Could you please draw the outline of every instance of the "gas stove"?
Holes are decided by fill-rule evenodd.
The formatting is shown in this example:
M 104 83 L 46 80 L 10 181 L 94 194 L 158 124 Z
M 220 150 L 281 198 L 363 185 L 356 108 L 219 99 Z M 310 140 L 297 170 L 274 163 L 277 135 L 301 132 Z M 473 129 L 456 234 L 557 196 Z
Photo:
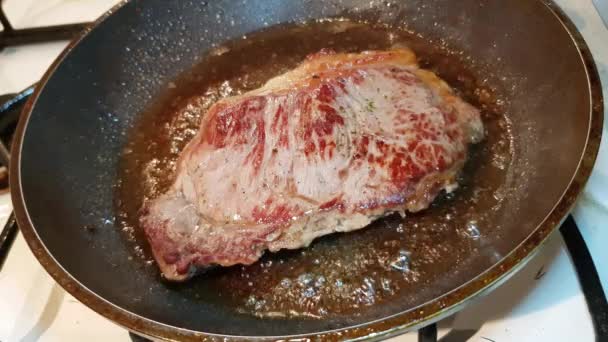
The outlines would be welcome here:
M 605 294 L 608 289 L 608 250 L 604 247 L 608 237 L 608 229 L 602 229 L 608 220 L 608 144 L 604 138 L 594 172 L 571 217 L 566 220 L 560 231 L 549 238 L 539 253 L 519 272 L 497 289 L 453 316 L 418 331 L 392 338 L 394 342 L 419 341 L 591 341 L 608 339 L 608 314 Z M 122 341 L 141 340 L 83 305 L 57 285 L 38 263 L 18 231 L 11 214 L 12 208 L 6 186 L 6 168 L 0 167 L 0 227 L 5 224 L 0 237 L 0 341 Z M 3 30 L 0 34 L 0 94 L 9 94 L 0 98 L 0 164 L 5 165 L 9 162 L 2 149 L 4 144 L 10 144 L 10 134 L 18 117 L 20 108 L 32 91 L 31 87 L 66 45 L 69 38 L 117 2 L 113 0 L 85 0 L 81 1 L 59 0 L 6 0 L 1 5 L 6 15 L 0 17 Z M 608 99 L 608 31 L 596 9 L 608 8 L 608 0 L 556 0 L 582 32 L 594 55 L 603 83 L 604 96 Z

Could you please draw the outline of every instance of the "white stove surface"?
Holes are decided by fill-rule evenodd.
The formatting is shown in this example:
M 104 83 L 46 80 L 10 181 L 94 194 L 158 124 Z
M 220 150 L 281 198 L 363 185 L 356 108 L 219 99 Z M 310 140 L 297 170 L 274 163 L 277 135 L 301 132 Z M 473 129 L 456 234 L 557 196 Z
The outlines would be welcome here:
M 442 341 L 522 341 L 593 341 L 594 335 L 591 320 L 575 272 L 560 235 L 555 233 L 537 256 L 521 271 L 499 288 L 457 314 L 439 323 L 439 336 Z M 23 238 L 19 234 L 0 275 L 0 341 L 129 341 L 128 332 L 89 309 L 59 287 L 42 268 L 29 250 Z M 608 290 L 608 250 L 604 247 L 608 237 L 608 229 L 602 226 L 608 224 L 608 146 L 604 138 L 596 167 L 586 189 L 575 210 L 574 215 L 592 254 L 605 290 Z M 6 0 L 3 5 L 14 26 L 27 27 L 93 20 L 115 4 L 118 0 Z M 68 42 L 58 42 L 6 48 L 0 52 L 0 94 L 17 92 L 36 82 Z M 593 6 L 592 0 L 557 0 L 582 32 L 594 55 L 603 81 L 604 96 L 608 99 L 608 31 Z M 9 195 L 1 195 L 0 200 L 0 223 L 4 223 L 11 209 Z M 395 342 L 418 341 L 415 332 L 390 339 Z M 608 136 L 608 122 L 604 127 L 604 135 Z M 608 0 L 594 0 L 600 3 Z

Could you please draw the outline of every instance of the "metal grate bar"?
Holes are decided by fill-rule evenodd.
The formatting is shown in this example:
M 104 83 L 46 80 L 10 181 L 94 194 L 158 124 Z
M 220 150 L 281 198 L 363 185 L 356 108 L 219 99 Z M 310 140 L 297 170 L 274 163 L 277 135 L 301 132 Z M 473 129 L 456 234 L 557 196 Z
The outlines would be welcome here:
M 571 214 L 564 222 L 560 228 L 561 233 L 573 262 L 590 314 L 593 324 L 596 336 L 596 341 L 608 341 L 608 302 L 593 260 L 585 242 Z
M 3 30 L 0 34 L 0 50 L 7 46 L 11 46 L 44 42 L 63 40 L 69 40 L 71 39 L 91 25 L 91 23 L 81 23 L 62 25 L 57 25 L 42 27 L 15 29 L 10 22 L 1 5 L 0 6 L 0 22 L 3 26 Z

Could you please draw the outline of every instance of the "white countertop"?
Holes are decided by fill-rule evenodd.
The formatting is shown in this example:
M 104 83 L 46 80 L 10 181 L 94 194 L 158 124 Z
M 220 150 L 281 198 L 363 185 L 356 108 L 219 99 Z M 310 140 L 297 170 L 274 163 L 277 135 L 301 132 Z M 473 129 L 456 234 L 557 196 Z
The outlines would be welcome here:
M 467 331 L 475 332 L 469 341 L 593 341 L 593 331 L 585 303 L 575 273 L 560 236 L 555 234 L 541 253 L 507 283 L 453 317 L 440 323 L 440 336 L 446 335 L 450 327 L 465 335 Z M 0 341 L 128 341 L 127 332 L 90 310 L 61 289 L 39 265 L 19 234 L 0 276 Z M 608 236 L 608 149 L 604 138 L 594 172 L 574 212 L 575 217 L 587 242 L 601 277 L 604 289 L 608 291 L 608 250 L 605 246 Z M 15 27 L 35 26 L 92 20 L 115 4 L 117 0 L 6 0 L 4 6 Z M 10 47 L 0 53 L 0 94 L 19 91 L 36 82 L 67 43 L 57 42 L 16 48 Z M 558 4 L 568 13 L 584 36 L 595 58 L 602 78 L 604 97 L 608 100 L 608 33 L 590 0 L 556 0 Z M 0 199 L 0 217 L 6 217 L 11 208 L 9 198 L 3 195 Z M 416 341 L 416 334 L 408 334 L 392 339 L 398 341 Z M 604 131 L 606 137 L 608 123 L 606 119 Z M 536 279 L 540 270 L 545 276 Z

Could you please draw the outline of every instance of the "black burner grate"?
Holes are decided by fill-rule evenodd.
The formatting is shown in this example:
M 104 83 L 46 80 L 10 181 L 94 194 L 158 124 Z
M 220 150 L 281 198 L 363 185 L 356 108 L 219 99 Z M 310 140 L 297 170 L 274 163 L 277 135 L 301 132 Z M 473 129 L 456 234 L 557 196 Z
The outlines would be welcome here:
M 11 139 L 17 123 L 21 109 L 26 100 L 33 90 L 32 88 L 29 88 L 20 94 L 12 94 L 0 96 L 0 162 L 1 166 L 0 171 L 0 193 L 8 191 L 8 170 L 10 159 L 9 151 Z M 0 234 L 0 271 L 1 271 L 9 251 L 16 236 L 18 228 L 12 212 L 9 218 Z
M 69 40 L 90 25 L 90 23 L 82 23 L 41 27 L 16 29 L 11 23 L 2 6 L 2 0 L 0 0 L 0 23 L 2 27 L 0 34 L 0 51 L 9 46 L 21 45 L 34 43 L 64 40 Z M 33 91 L 33 86 L 18 94 L 0 95 L 0 193 L 8 190 L 8 170 L 10 159 L 10 143 L 22 106 Z M 14 240 L 18 229 L 13 214 L 11 214 L 9 219 L 0 234 L 0 270 L 1 270 Z
M 26 44 L 64 40 L 70 40 L 77 34 L 82 31 L 90 25 L 90 23 L 81 23 L 40 27 L 30 28 L 15 29 L 8 18 L 1 5 L 2 1 L 0 0 L 0 23 L 2 24 L 3 30 L 0 34 L 0 50 L 8 46 L 22 45 Z

